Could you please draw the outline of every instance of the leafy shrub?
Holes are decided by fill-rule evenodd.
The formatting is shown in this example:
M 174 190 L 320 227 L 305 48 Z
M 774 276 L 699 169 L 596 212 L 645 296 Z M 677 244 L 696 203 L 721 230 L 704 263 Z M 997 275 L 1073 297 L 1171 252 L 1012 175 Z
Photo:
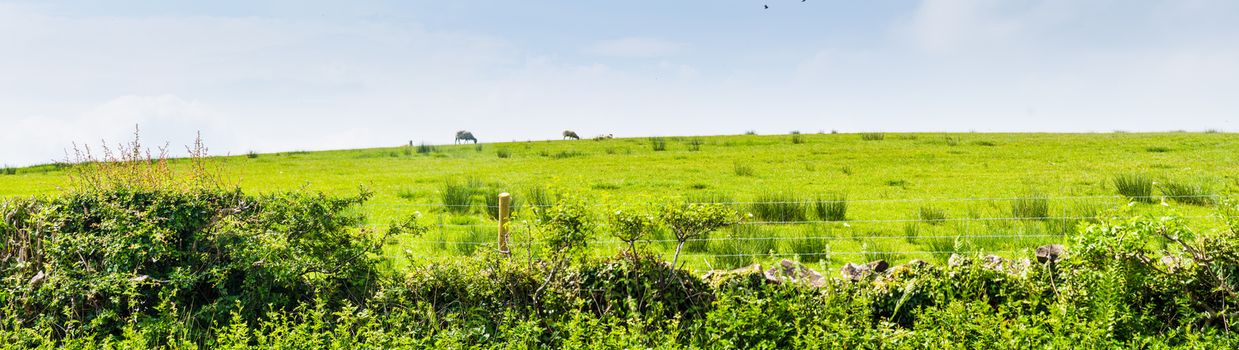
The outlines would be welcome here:
M 249 151 L 248 153 L 247 151 L 246 157 L 250 159 L 254 159 L 258 158 L 259 155 L 255 152 L 253 151 Z
M 689 239 L 693 239 L 718 229 L 737 223 L 737 215 L 734 210 L 718 204 L 702 204 L 689 203 L 677 205 L 671 205 L 664 207 L 661 217 L 662 221 L 675 235 L 677 239 L 677 246 L 671 266 L 677 266 L 678 258 L 685 244 Z
M 654 217 L 648 214 L 641 212 L 637 209 L 630 208 L 617 210 L 609 216 L 609 226 L 611 235 L 628 245 L 630 255 L 635 257 L 637 253 L 635 242 L 641 239 L 649 233 L 654 225 Z
M 834 195 L 832 196 L 820 197 L 813 203 L 814 209 L 818 219 L 826 221 L 845 221 L 848 204 L 845 196 L 841 195 Z
M 17 168 L 6 166 L 2 167 L 0 167 L 0 175 L 15 175 L 17 172 Z
M 651 146 L 652 150 L 656 152 L 661 151 L 666 151 L 666 142 L 665 138 L 661 137 L 652 137 L 648 139 Z
M 129 320 L 138 319 L 153 308 L 172 306 L 183 311 L 187 321 L 199 324 L 214 324 L 236 314 L 250 321 L 259 318 L 265 310 L 290 310 L 320 298 L 334 308 L 347 302 L 358 303 L 375 288 L 380 239 L 370 233 L 354 229 L 363 219 L 347 212 L 370 197 L 368 191 L 351 198 L 294 193 L 247 196 L 236 190 L 149 190 L 120 188 L 87 193 L 77 192 L 54 198 L 5 202 L 0 208 L 0 238 L 9 243 L 0 247 L 0 270 L 5 271 L 0 296 L 12 326 L 29 327 L 75 324 L 81 333 L 114 334 Z M 388 233 L 419 232 L 416 222 L 405 222 Z
M 805 221 L 806 217 L 806 206 L 805 202 L 794 196 L 782 193 L 766 193 L 756 197 L 750 207 L 751 212 L 756 219 L 764 221 L 777 222 L 786 222 Z
M 744 135 L 757 135 L 757 132 L 754 130 L 749 130 L 745 131 Z
M 1151 203 L 1155 201 L 1152 195 L 1153 185 L 1153 180 L 1144 174 L 1131 174 L 1122 174 L 1116 175 L 1113 179 L 1113 183 L 1118 193 L 1134 201 L 1140 202 Z

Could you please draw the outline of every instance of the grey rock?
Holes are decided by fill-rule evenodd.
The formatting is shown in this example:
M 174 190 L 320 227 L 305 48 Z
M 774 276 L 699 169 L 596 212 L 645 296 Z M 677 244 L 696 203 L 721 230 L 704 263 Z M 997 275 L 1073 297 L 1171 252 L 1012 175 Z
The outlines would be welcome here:
M 818 287 L 824 286 L 825 283 L 823 275 L 799 263 L 789 260 L 783 259 L 779 264 L 764 272 L 764 276 L 767 281 L 774 283 L 800 283 L 812 285 Z
M 29 284 L 32 288 L 36 286 L 46 279 L 47 276 L 44 271 L 40 271 L 28 281 L 28 286 Z
M 890 266 L 886 261 L 882 260 L 876 260 L 866 264 L 872 271 L 877 272 L 883 272 L 887 271 Z
M 1059 244 L 1052 244 L 1039 247 L 1036 250 L 1036 258 L 1038 263 L 1055 262 L 1065 253 L 1065 248 Z

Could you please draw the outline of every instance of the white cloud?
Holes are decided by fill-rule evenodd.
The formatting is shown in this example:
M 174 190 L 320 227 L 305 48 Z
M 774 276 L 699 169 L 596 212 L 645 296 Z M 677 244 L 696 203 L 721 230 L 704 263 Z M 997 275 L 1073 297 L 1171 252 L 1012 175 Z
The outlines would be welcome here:
M 583 50 L 585 52 L 592 55 L 627 58 L 650 58 L 663 57 L 678 54 L 685 50 L 686 45 L 661 39 L 653 38 L 631 37 L 596 42 Z

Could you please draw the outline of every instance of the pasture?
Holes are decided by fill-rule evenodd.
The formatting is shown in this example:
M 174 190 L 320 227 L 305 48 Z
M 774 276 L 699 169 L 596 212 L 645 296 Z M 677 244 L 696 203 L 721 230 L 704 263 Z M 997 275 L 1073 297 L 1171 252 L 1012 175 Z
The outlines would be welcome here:
M 468 255 L 495 242 L 495 222 L 488 214 L 487 205 L 497 192 L 511 192 L 518 206 L 553 203 L 555 196 L 566 195 L 587 201 L 601 223 L 605 214 L 619 209 L 653 211 L 662 203 L 685 201 L 724 203 L 751 215 L 746 222 L 688 243 L 681 259 L 694 269 L 731 268 L 754 262 L 793 257 L 828 269 L 844 263 L 885 259 L 896 263 L 916 258 L 940 262 L 954 252 L 1028 257 L 1037 245 L 1059 242 L 1080 223 L 1098 216 L 1177 212 L 1199 230 L 1220 226 L 1211 207 L 1218 199 L 1239 189 L 1239 138 L 1227 133 L 1112 133 L 1081 134 L 999 133 L 902 133 L 750 135 L 489 142 L 499 136 L 481 135 L 482 144 L 408 146 L 350 150 L 235 155 L 215 158 L 245 192 L 257 193 L 304 189 L 334 194 L 355 194 L 362 185 L 375 195 L 362 209 L 370 225 L 379 226 L 416 211 L 434 228 L 424 236 L 387 241 L 387 254 L 399 265 L 413 259 Z M 68 180 L 65 170 L 46 165 L 0 171 L 0 197 L 25 197 L 58 193 Z M 589 241 L 596 255 L 612 255 L 623 246 L 600 228 Z M 674 249 L 674 237 L 659 228 L 642 247 L 669 256 Z M 538 248 L 524 246 L 531 234 L 519 208 L 512 243 L 515 254 Z

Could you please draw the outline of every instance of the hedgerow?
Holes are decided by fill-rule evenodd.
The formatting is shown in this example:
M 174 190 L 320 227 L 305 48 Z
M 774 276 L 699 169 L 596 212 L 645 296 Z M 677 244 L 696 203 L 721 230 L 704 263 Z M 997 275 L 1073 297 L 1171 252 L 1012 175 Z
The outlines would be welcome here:
M 767 271 L 759 265 L 699 276 L 638 249 L 640 234 L 656 225 L 671 226 L 679 241 L 736 223 L 739 215 L 711 205 L 687 204 L 616 213 L 609 221 L 592 218 L 577 199 L 566 197 L 533 215 L 546 255 L 515 258 L 483 245 L 471 257 L 412 257 L 413 265 L 397 270 L 382 257 L 382 243 L 391 235 L 419 235 L 427 230 L 413 215 L 380 230 L 368 228 L 356 209 L 371 196 L 365 189 L 350 197 L 298 192 L 253 195 L 210 181 L 164 181 L 176 175 L 165 168 L 129 163 L 109 177 L 89 177 L 93 182 L 56 197 L 5 200 L 0 205 L 0 347 L 27 348 L 861 348 L 1076 348 L 1153 347 L 1234 348 L 1239 278 L 1239 228 L 1235 203 L 1220 203 L 1218 212 L 1226 225 L 1214 231 L 1194 232 L 1173 216 L 1099 220 L 1074 234 L 1066 250 L 1034 259 L 1007 260 L 993 256 L 953 256 L 940 266 L 916 261 L 886 269 L 886 262 L 848 266 L 842 279 L 822 275 L 792 261 L 780 262 Z M 578 253 L 584 243 L 603 231 L 606 221 L 629 243 L 609 259 Z

